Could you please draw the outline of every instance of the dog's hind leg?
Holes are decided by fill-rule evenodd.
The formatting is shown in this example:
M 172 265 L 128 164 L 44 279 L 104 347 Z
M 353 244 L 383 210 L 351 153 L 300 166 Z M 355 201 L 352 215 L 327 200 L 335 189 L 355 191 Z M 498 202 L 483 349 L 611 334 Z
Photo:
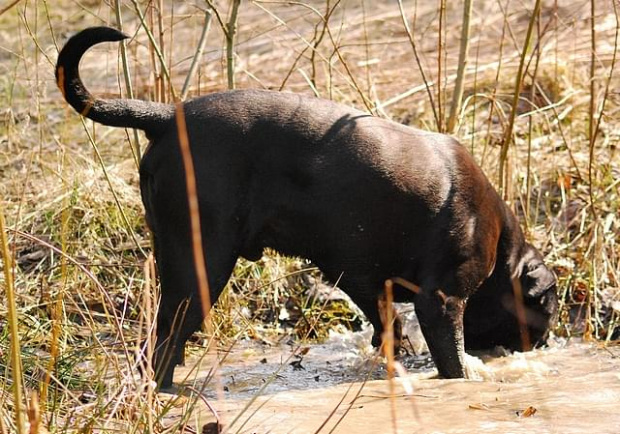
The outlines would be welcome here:
M 172 386 L 174 367 L 183 362 L 185 342 L 201 325 L 204 319 L 204 312 L 198 291 L 198 287 L 191 246 L 188 236 L 172 230 L 157 237 L 156 250 L 161 282 L 161 294 L 157 319 L 157 337 L 154 362 L 157 383 L 164 388 Z M 229 278 L 237 258 L 236 252 L 231 241 L 220 236 L 208 237 L 208 241 L 204 247 L 207 265 L 210 300 L 211 304 L 215 303 Z
M 381 322 L 382 330 L 378 331 L 375 326 L 375 332 L 372 339 L 376 341 L 375 336 L 377 333 L 381 333 L 379 344 L 382 345 L 385 339 L 385 331 L 390 329 L 388 327 L 388 322 L 391 321 L 391 327 L 392 335 L 391 337 L 393 345 L 393 354 L 398 355 L 402 342 L 402 321 L 398 313 L 392 304 L 388 304 L 387 295 L 384 291 L 379 297 L 377 303 L 377 311 Z M 374 342 L 373 346 L 378 346 Z
M 157 321 L 157 338 L 153 363 L 157 382 L 159 386 L 165 388 L 172 385 L 175 365 L 183 364 L 185 343 L 191 334 L 200 327 L 203 317 L 199 298 L 195 296 L 182 299 L 170 291 L 162 290 Z
M 383 334 L 386 328 L 388 308 L 392 310 L 393 340 L 394 354 L 398 354 L 400 347 L 402 336 L 402 324 L 399 316 L 393 306 L 387 306 L 384 292 L 375 290 L 379 285 L 374 283 L 377 279 L 358 276 L 348 278 L 339 283 L 339 287 L 350 296 L 353 301 L 364 314 L 373 327 L 373 334 L 371 340 L 372 347 L 381 348 L 383 341 Z

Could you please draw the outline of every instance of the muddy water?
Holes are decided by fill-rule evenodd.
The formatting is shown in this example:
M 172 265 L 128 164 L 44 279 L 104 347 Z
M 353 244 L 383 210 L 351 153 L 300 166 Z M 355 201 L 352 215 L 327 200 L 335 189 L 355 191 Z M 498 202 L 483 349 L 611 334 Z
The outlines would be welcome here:
M 478 380 L 437 380 L 428 355 L 408 355 L 400 361 L 407 372 L 395 380 L 391 392 L 383 363 L 375 358 L 367 345 L 367 332 L 345 335 L 335 335 L 325 344 L 299 348 L 286 345 L 277 348 L 240 343 L 223 358 L 224 354 L 190 357 L 186 367 L 177 369 L 175 382 L 202 391 L 203 396 L 192 410 L 179 404 L 169 418 L 170 423 L 191 411 L 191 425 L 200 433 L 204 424 L 216 420 L 206 403 L 214 407 L 229 432 L 254 433 L 311 433 L 315 432 L 360 433 L 467 433 L 471 432 L 514 433 L 620 433 L 620 347 L 603 348 L 592 344 L 559 342 L 552 348 L 484 360 L 470 357 L 468 361 Z

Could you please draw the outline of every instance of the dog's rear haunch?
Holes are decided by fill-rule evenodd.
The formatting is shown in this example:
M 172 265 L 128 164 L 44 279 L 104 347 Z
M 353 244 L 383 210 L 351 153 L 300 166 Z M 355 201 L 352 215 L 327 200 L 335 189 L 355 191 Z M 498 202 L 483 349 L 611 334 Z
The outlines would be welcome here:
M 526 242 L 517 221 L 467 151 L 449 136 L 417 130 L 329 101 L 287 93 L 251 90 L 239 90 L 212 94 L 182 103 L 196 176 L 201 226 L 211 300 L 216 301 L 228 280 L 239 255 L 255 261 L 268 246 L 284 254 L 309 258 L 360 307 L 374 327 L 373 345 L 379 345 L 383 328 L 378 307 L 386 280 L 397 276 L 421 288 L 417 293 L 396 286 L 395 301 L 414 301 L 421 327 L 440 374 L 447 378 L 464 377 L 463 348 L 484 349 L 500 345 L 512 349 L 543 343 L 557 316 L 556 277 L 544 266 L 540 252 Z M 151 142 L 140 165 L 140 184 L 147 222 L 154 236 L 156 259 L 161 285 L 161 299 L 157 323 L 157 346 L 154 363 L 159 384 L 165 387 L 172 385 L 174 366 L 183 359 L 184 343 L 203 321 L 193 257 L 187 191 L 174 106 L 137 100 L 98 100 L 85 89 L 77 71 L 81 57 L 94 44 L 127 38 L 112 28 L 98 27 L 84 30 L 70 39 L 60 53 L 55 74 L 66 101 L 79 113 L 101 124 L 143 130 Z

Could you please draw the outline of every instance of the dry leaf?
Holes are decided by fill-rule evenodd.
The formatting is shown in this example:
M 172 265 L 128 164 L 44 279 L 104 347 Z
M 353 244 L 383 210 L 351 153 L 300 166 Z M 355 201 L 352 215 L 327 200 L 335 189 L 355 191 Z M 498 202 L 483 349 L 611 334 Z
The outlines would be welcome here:
M 521 417 L 530 417 L 534 415 L 537 411 L 537 409 L 536 408 L 532 406 L 528 406 L 526 409 L 520 412 L 517 412 L 520 418 Z

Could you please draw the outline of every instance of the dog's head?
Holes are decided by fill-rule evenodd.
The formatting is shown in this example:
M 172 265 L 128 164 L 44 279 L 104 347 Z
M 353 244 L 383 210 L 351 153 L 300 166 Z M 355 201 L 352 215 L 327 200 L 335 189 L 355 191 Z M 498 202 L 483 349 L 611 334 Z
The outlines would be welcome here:
M 556 278 L 552 271 L 545 266 L 542 256 L 532 245 L 526 244 L 525 252 L 520 263 L 520 270 L 517 278 L 522 290 L 524 312 L 526 316 L 526 322 L 528 329 L 530 342 L 534 346 L 545 342 L 550 328 L 554 326 L 558 313 L 558 300 Z M 508 300 L 507 305 L 511 312 L 517 308 L 515 298 Z
M 530 244 L 525 244 L 521 257 L 514 269 L 499 267 L 488 280 L 484 282 L 479 290 L 470 297 L 465 314 L 464 327 L 466 348 L 475 350 L 490 349 L 499 346 L 518 351 L 525 350 L 545 343 L 549 332 L 557 320 L 558 308 L 558 300 L 555 275 L 544 265 L 542 255 Z

